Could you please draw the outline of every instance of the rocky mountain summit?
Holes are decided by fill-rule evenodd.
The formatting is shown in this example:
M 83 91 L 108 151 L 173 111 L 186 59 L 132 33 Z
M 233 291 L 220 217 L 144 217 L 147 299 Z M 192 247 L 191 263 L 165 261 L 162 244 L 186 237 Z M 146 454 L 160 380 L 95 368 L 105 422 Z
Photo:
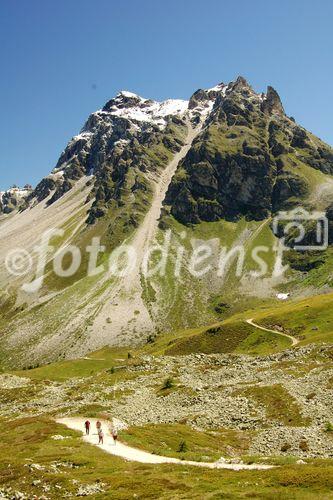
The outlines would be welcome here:
M 234 220 L 243 215 L 249 219 L 262 220 L 279 210 L 292 208 L 306 198 L 310 190 L 309 182 L 301 168 L 311 167 L 329 174 L 333 174 L 333 158 L 332 149 L 295 123 L 293 119 L 286 116 L 280 99 L 277 93 L 272 87 L 268 87 L 267 94 L 256 94 L 246 81 L 240 77 L 236 82 L 225 86 L 218 87 L 213 107 L 207 118 L 205 127 L 180 165 L 172 181 L 164 204 L 171 206 L 171 214 L 183 223 L 197 223 L 201 221 L 214 221 L 222 218 Z M 212 94 L 208 91 L 198 91 L 192 99 L 208 100 Z
M 83 176 L 91 177 L 93 202 L 86 222 L 91 223 L 106 215 L 111 207 L 120 208 L 132 194 L 143 199 L 143 203 L 148 203 L 151 190 L 149 179 L 164 168 L 171 155 L 178 151 L 183 143 L 186 116 L 194 123 L 203 122 L 202 129 L 186 156 L 179 165 L 168 191 L 165 202 L 174 217 L 184 223 L 216 220 L 223 218 L 234 220 L 241 216 L 257 220 L 263 219 L 273 212 L 292 207 L 309 194 L 309 183 L 303 170 L 309 166 L 326 174 L 333 174 L 333 156 L 332 149 L 296 123 L 294 119 L 286 115 L 278 93 L 269 85 L 266 93 L 256 93 L 243 77 L 238 77 L 236 81 L 225 84 L 221 83 L 210 89 L 199 89 L 188 100 L 172 99 L 160 102 L 144 98 L 124 90 L 106 103 L 102 109 L 91 114 L 80 133 L 72 138 L 61 155 L 54 170 L 38 184 L 35 190 L 22 195 L 28 205 L 47 199 L 50 205 L 62 196 Z M 137 226 L 138 219 L 129 222 Z

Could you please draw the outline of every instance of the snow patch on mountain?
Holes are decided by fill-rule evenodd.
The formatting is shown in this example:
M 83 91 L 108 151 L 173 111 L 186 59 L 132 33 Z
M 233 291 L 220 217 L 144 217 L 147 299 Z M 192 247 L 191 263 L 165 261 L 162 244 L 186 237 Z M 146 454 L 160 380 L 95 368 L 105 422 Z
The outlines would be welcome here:
M 114 141 L 114 146 L 123 146 L 127 145 L 130 141 L 127 139 L 120 139 L 115 142 Z
M 125 97 L 132 98 L 137 98 L 145 100 L 137 94 L 124 90 L 123 90 L 117 95 L 121 95 Z
M 229 86 L 223 83 L 221 83 L 217 85 L 213 87 L 206 90 L 207 92 L 211 92 L 212 91 L 222 93 L 224 96 L 228 87 Z
M 2 201 L 3 197 L 6 196 L 14 196 L 18 199 L 21 199 L 27 196 L 32 191 L 32 187 L 30 186 L 25 186 L 24 188 L 14 187 L 11 188 L 5 191 L 0 191 L 0 201 Z
M 89 140 L 93 132 L 85 131 L 77 135 L 72 138 L 72 141 L 85 140 Z
M 145 99 L 137 95 L 127 91 L 121 91 L 113 101 L 107 112 L 102 110 L 98 113 L 105 113 L 110 115 L 117 116 L 138 122 L 149 122 L 157 124 L 160 127 L 164 127 L 167 122 L 166 117 L 170 115 L 183 115 L 188 108 L 188 101 L 179 99 L 170 99 L 160 102 L 148 99 Z

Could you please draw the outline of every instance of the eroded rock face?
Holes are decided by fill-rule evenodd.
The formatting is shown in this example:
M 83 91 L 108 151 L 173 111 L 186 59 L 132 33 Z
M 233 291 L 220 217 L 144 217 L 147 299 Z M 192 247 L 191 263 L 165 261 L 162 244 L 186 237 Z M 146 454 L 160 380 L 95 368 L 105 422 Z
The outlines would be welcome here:
M 90 177 L 94 185 L 89 198 L 94 200 L 87 217 L 87 223 L 92 224 L 98 219 L 108 214 L 109 210 L 115 211 L 127 206 L 124 224 L 135 227 L 138 223 L 142 209 L 149 204 L 149 197 L 152 191 L 151 181 L 182 146 L 185 127 L 183 114 L 188 105 L 188 101 L 170 100 L 161 103 L 127 92 L 120 92 L 117 96 L 106 103 L 103 109 L 90 115 L 80 134 L 72 138 L 61 155 L 52 173 L 41 181 L 30 195 L 28 203 L 40 202 L 48 197 L 47 204 L 52 204 L 70 190 L 79 179 L 85 176 Z M 136 203 L 136 210 L 130 211 L 128 203 Z
M 169 188 L 165 202 L 174 217 L 183 223 L 198 223 L 202 221 L 213 221 L 223 218 L 233 221 L 244 215 L 247 219 L 261 220 L 282 209 L 290 209 L 305 200 L 311 190 L 306 175 L 302 169 L 309 167 L 315 168 L 325 173 L 333 173 L 332 149 L 286 116 L 279 96 L 272 87 L 268 87 L 267 94 L 256 94 L 244 78 L 240 77 L 235 82 L 223 87 L 217 92 L 212 109 L 206 121 L 206 126 L 180 165 Z M 204 101 L 203 90 L 194 94 L 193 99 Z

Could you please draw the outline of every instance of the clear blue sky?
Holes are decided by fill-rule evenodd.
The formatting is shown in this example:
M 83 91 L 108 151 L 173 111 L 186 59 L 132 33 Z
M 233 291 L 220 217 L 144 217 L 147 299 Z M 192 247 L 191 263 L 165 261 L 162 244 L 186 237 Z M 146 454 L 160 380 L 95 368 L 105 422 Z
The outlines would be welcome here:
M 0 190 L 14 184 L 35 183 L 52 169 L 69 139 L 78 132 L 89 114 L 99 108 L 120 89 L 127 89 L 148 97 L 163 99 L 171 97 L 187 98 L 198 88 L 210 87 L 221 81 L 228 82 L 240 74 L 246 77 L 258 92 L 264 90 L 268 84 L 273 85 L 280 94 L 288 114 L 294 116 L 298 122 L 333 145 L 333 95 L 332 34 L 333 2 L 329 0 L 280 0 L 276 2 L 265 0 L 167 0 L 131 0 L 127 1 L 101 0 L 0 0 L 0 41 L 1 63 L 0 94 L 1 109 L 0 132 Z

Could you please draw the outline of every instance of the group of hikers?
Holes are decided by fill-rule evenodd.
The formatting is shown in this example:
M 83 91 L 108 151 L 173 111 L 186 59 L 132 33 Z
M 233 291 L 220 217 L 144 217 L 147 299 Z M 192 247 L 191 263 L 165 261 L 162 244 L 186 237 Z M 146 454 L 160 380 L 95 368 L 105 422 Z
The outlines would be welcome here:
M 96 422 L 96 426 L 98 437 L 98 444 L 104 444 L 104 433 L 102 429 L 102 424 L 99 420 Z M 110 429 L 110 433 L 113 439 L 115 446 L 118 437 L 118 433 L 116 428 L 114 427 Z M 86 420 L 84 425 L 85 427 L 85 431 L 86 435 L 89 435 L 90 433 L 91 422 L 88 420 Z

